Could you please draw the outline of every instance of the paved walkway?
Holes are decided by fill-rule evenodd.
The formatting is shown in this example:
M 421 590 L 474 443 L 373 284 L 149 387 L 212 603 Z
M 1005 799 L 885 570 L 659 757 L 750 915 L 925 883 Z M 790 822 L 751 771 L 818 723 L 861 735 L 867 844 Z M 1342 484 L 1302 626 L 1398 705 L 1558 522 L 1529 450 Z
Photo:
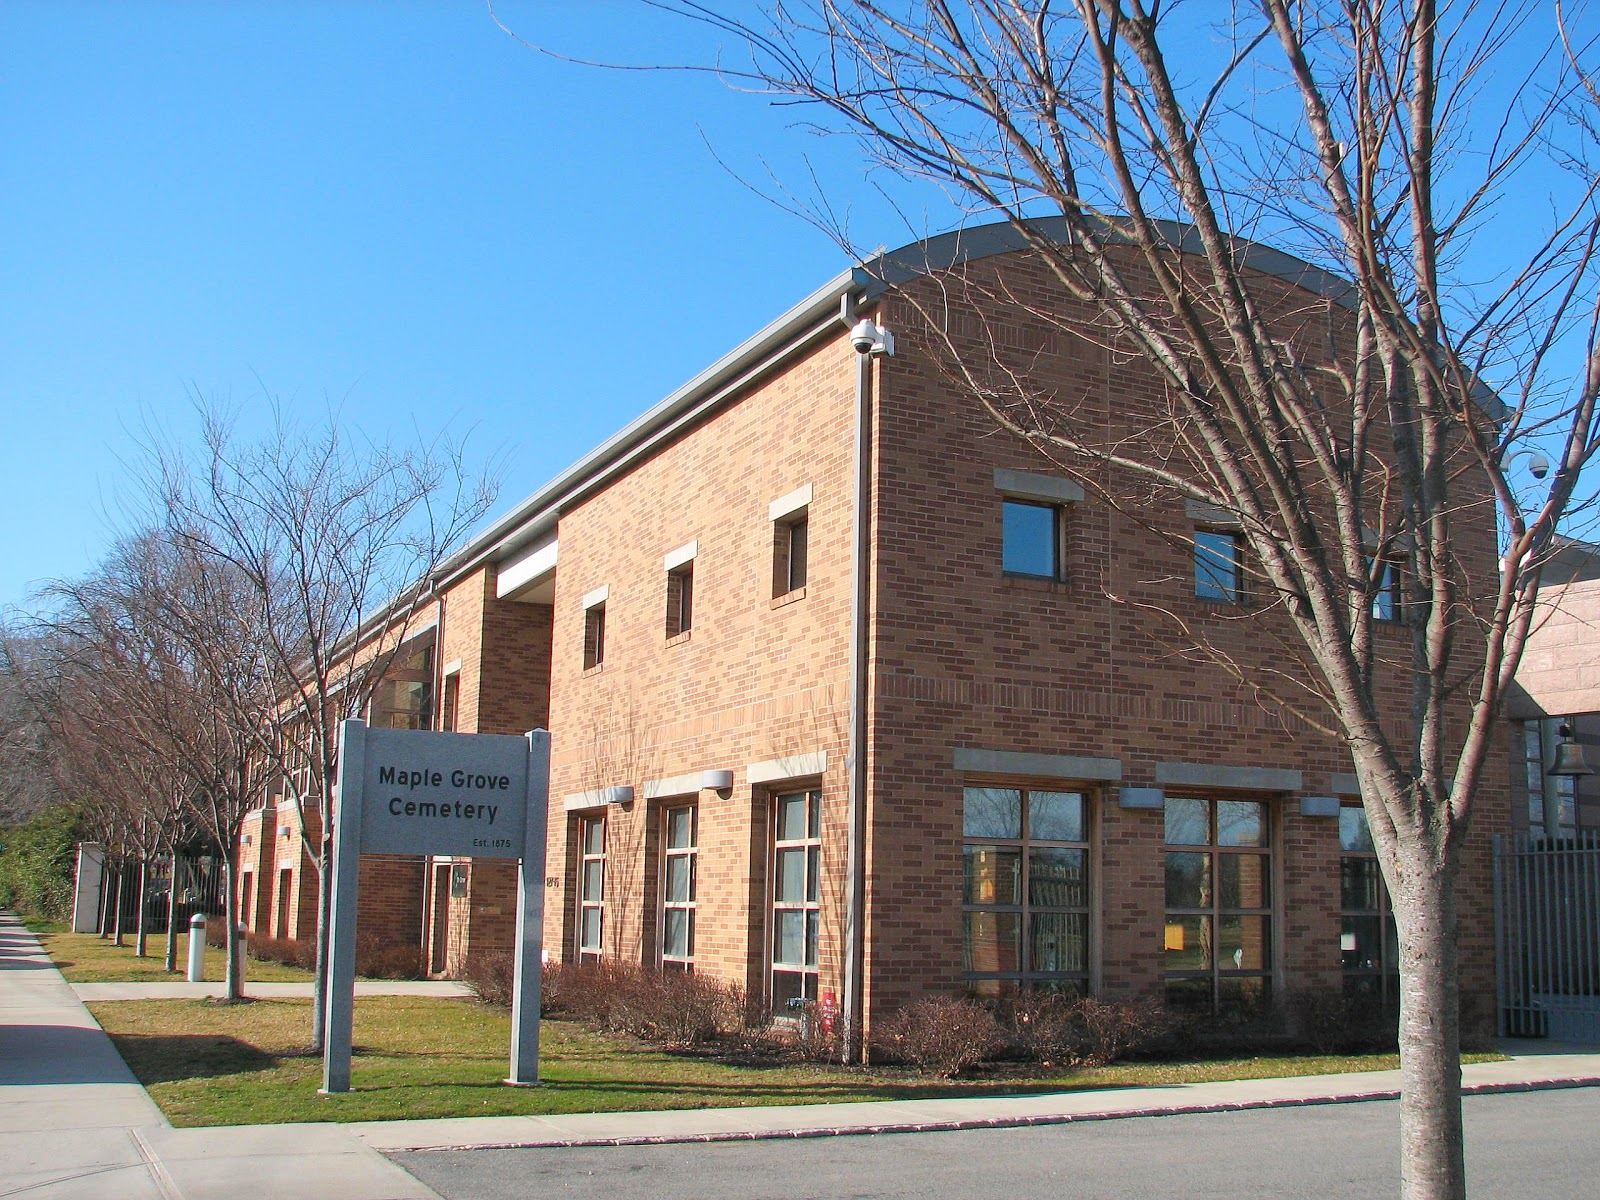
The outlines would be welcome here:
M 189 985 L 67 985 L 27 931 L 9 913 L 0 913 L 0 1199 L 59 1200 L 235 1200 L 248 1195 L 293 1200 L 338 1196 L 342 1200 L 423 1200 L 437 1195 L 384 1158 L 380 1151 L 661 1143 L 1016 1126 L 1393 1098 L 1398 1092 L 1398 1071 L 1021 1096 L 641 1113 L 174 1129 L 154 1106 L 74 992 L 105 986 L 149 996 L 147 989 Z M 1462 1072 L 1468 1092 L 1489 1092 L 1600 1085 L 1600 1055 L 1589 1048 L 1517 1042 L 1508 1061 L 1467 1065 Z

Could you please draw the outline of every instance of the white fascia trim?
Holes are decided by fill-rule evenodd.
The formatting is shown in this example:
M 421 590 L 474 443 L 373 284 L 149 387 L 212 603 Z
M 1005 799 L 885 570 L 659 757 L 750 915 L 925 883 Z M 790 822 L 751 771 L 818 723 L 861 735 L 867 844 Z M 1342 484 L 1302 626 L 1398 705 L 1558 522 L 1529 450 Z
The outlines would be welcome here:
M 993 472 L 994 488 L 1004 495 L 1020 499 L 1044 501 L 1051 503 L 1082 503 L 1085 495 L 1083 488 L 1073 481 L 1060 476 L 996 467 Z
M 693 540 L 663 556 L 663 569 L 669 572 L 695 559 L 698 554 L 698 540 Z
M 772 501 L 769 505 L 769 519 L 774 522 L 779 521 L 809 506 L 813 499 L 813 485 L 808 483 Z
M 609 585 L 607 584 L 596 588 L 584 595 L 581 600 L 581 609 L 588 610 L 606 602 L 609 597 Z
M 822 775 L 826 771 L 827 751 L 822 750 L 752 763 L 746 767 L 747 780 L 750 785 L 763 784 Z
M 604 790 L 592 790 L 567 795 L 563 801 L 564 810 L 568 812 L 602 808 L 606 806 L 607 802 Z
M 559 542 L 553 532 L 517 556 L 504 562 L 498 569 L 496 583 L 496 596 L 501 599 L 555 570 L 557 565 Z

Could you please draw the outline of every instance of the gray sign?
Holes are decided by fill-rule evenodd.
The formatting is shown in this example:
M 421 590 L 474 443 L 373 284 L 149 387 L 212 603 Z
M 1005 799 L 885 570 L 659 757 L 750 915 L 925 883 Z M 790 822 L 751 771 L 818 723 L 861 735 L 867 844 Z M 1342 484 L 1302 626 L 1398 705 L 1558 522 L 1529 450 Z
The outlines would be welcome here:
M 361 842 L 363 853 L 518 858 L 523 854 L 528 797 L 528 738 L 369 728 L 365 730 Z

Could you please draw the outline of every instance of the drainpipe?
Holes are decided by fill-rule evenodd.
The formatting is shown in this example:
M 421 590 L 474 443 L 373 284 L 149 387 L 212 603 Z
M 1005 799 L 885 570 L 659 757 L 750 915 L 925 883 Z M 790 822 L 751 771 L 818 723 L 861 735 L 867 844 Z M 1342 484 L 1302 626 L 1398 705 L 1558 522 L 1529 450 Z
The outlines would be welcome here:
M 843 296 L 840 319 L 849 328 L 852 347 L 857 352 L 851 607 L 849 744 L 847 756 L 848 794 L 845 935 L 842 1059 L 847 1063 L 863 1060 L 864 986 L 865 833 L 867 772 L 867 673 L 871 555 L 870 526 L 872 425 L 872 359 L 894 354 L 893 335 L 867 319 L 857 319 L 853 295 Z

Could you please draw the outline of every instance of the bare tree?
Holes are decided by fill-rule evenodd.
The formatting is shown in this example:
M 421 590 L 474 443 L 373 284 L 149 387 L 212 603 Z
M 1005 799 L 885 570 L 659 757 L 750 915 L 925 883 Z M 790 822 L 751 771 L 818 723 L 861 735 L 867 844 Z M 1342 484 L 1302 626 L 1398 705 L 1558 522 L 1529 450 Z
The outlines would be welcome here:
M 307 431 L 277 411 L 271 430 L 259 443 L 240 438 L 229 419 L 215 410 L 203 410 L 202 452 L 191 460 L 169 449 L 157 453 L 156 491 L 171 537 L 192 547 L 196 554 L 226 565 L 254 594 L 253 609 L 277 703 L 257 710 L 259 755 L 292 800 L 303 838 L 308 808 L 319 815 L 314 859 L 319 891 L 312 1048 L 322 1047 L 332 851 L 330 804 L 337 772 L 337 738 L 340 721 L 365 715 L 375 691 L 433 601 L 431 576 L 492 504 L 496 488 L 489 482 L 468 478 L 459 447 L 441 440 L 411 448 L 355 443 L 335 422 Z
M 53 643 L 61 648 L 56 673 L 55 755 L 116 835 L 110 842 L 131 856 L 140 874 L 138 953 L 144 953 L 147 902 L 144 889 L 152 859 L 164 854 L 175 863 L 178 844 L 197 826 L 222 849 L 236 843 L 244 817 L 258 806 L 261 793 L 260 714 L 276 700 L 261 638 L 254 591 L 228 564 L 197 554 L 189 541 L 147 534 L 119 543 L 97 573 L 79 584 L 56 584 L 49 592 L 56 605 L 48 619 Z M 229 936 L 225 977 L 229 999 L 242 996 L 242 970 L 236 937 Z M 225 858 L 227 930 L 237 929 L 237 899 L 230 859 Z M 168 890 L 168 965 L 173 966 L 175 895 Z
M 867 158 L 901 178 L 931 182 L 978 214 L 1009 222 L 1064 301 L 1040 305 L 1007 282 L 953 269 L 942 280 L 1143 363 L 1162 382 L 1139 430 L 1108 439 L 1092 398 L 1040 387 L 1027 360 L 997 351 L 1004 339 L 956 337 L 946 328 L 938 283 L 899 289 L 956 382 L 1007 431 L 1042 450 L 1102 499 L 1136 514 L 1150 500 L 1183 499 L 1214 507 L 1238 524 L 1270 603 L 1271 624 L 1291 631 L 1304 671 L 1268 676 L 1192 637 L 1188 641 L 1267 702 L 1289 707 L 1348 743 L 1399 927 L 1402 972 L 1403 1190 L 1410 1198 L 1465 1194 L 1459 1094 L 1456 880 L 1474 795 L 1502 741 L 1499 721 L 1559 522 L 1590 500 L 1578 483 L 1597 446 L 1595 93 L 1583 64 L 1591 45 L 1558 25 L 1561 8 L 1532 2 L 1442 6 L 1431 0 L 1261 0 L 1224 7 L 1143 0 L 786 0 L 757 17 L 692 0 L 652 2 L 742 40 L 750 65 L 712 68 L 859 141 Z M 1273 313 L 1282 296 L 1243 237 L 1280 247 L 1327 271 L 1325 313 L 1290 330 Z M 1387 664 L 1375 646 L 1373 619 L 1395 560 L 1403 561 L 1408 658 Z M 1509 469 L 1515 438 L 1541 440 L 1557 466 L 1542 486 Z M 1385 725 L 1381 689 L 1394 669 L 1409 692 L 1411 719 L 1402 730 Z M 1503 571 L 1472 576 L 1473 545 L 1497 518 Z

